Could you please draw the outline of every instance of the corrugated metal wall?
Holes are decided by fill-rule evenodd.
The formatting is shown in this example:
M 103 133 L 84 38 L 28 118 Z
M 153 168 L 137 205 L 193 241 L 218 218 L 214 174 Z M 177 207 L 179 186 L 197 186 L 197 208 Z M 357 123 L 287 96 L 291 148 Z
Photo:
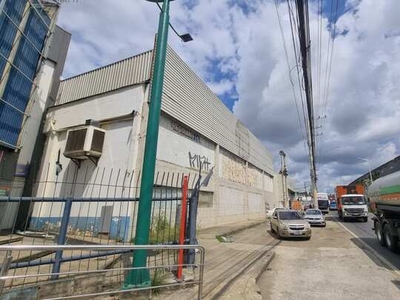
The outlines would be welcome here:
M 273 162 L 272 155 L 267 151 L 265 147 L 232 113 L 222 102 L 171 48 L 168 48 L 164 84 L 162 110 L 195 130 L 224 148 L 249 162 L 255 166 L 268 172 L 273 175 Z
M 70 78 L 61 82 L 56 103 L 56 105 L 64 104 L 69 102 L 118 89 L 124 87 L 149 81 L 151 68 L 152 52 L 148 51 L 139 55 L 117 62 L 95 70 Z
M 10 69 L 4 91 L 1 96 L 2 100 L 0 103 L 0 141 L 7 145 L 13 146 L 17 146 L 18 137 L 20 132 L 25 110 L 29 101 L 38 63 L 41 56 L 41 53 L 51 21 L 37 0 L 31 0 L 35 7 L 30 6 L 28 13 L 28 18 L 19 42 L 12 46 L 18 47 L 15 57 L 11 58 L 13 65 Z M 13 1 L 7 0 L 4 5 L 4 9 L 1 13 L 1 18 L 5 27 L 4 41 L 3 38 L 3 29 L 1 29 L 1 44 L 4 45 L 4 53 L 8 54 L 12 51 L 8 48 L 14 41 L 19 23 L 23 17 L 22 15 L 27 2 L 26 0 L 19 0 Z M 7 56 L 0 57 L 3 64 L 5 64 Z M 15 25 L 7 18 L 12 16 L 13 21 L 17 21 Z
M 272 156 L 265 147 L 232 113 L 222 102 L 169 46 L 167 56 L 162 105 L 162 110 L 227 150 L 244 159 L 255 166 L 273 175 L 273 161 Z M 145 53 L 63 81 L 60 86 L 57 103 L 58 105 L 85 98 L 149 80 L 152 60 L 152 51 Z

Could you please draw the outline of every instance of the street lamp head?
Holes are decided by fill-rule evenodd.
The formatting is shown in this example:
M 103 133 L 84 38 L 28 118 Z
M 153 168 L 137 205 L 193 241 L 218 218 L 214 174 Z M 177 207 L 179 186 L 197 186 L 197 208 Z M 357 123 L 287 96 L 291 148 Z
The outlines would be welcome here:
M 185 41 L 185 43 L 193 40 L 192 36 L 188 33 L 180 35 L 179 36 L 184 43 Z
M 281 156 L 286 156 L 285 152 L 282 150 L 280 150 L 279 153 Z

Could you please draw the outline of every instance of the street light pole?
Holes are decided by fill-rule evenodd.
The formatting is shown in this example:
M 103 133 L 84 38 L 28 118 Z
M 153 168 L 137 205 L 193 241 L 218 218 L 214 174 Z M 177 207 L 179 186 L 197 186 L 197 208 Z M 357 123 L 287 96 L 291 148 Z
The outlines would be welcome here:
M 358 157 L 360 158 L 357 158 L 363 161 L 366 161 L 368 164 L 369 171 L 370 183 L 372 184 L 373 181 L 371 169 L 370 160 L 368 159 Z
M 150 101 L 143 162 L 139 204 L 135 240 L 135 245 L 144 245 L 148 244 L 149 236 L 151 211 L 156 159 L 158 139 L 160 113 L 161 109 L 161 101 L 163 86 L 167 45 L 169 22 L 169 14 L 170 0 L 164 0 L 161 13 L 160 11 L 158 32 L 156 42 L 154 65 L 154 69 L 152 77 L 151 96 Z M 133 286 L 147 286 L 151 285 L 149 270 L 145 269 L 147 262 L 147 250 L 136 250 L 133 254 L 133 268 L 140 268 L 131 270 L 126 279 L 124 288 L 129 288 Z M 163 0 L 157 1 L 153 0 L 149 2 L 160 2 Z

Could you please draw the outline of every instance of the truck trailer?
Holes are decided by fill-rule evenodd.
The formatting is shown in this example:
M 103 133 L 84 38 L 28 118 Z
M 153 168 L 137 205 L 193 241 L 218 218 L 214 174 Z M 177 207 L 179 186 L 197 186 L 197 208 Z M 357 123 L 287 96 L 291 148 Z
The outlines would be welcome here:
M 388 175 L 380 178 L 372 183 L 368 190 L 368 198 L 370 202 L 371 209 L 375 215 L 373 219 L 374 221 L 374 230 L 378 241 L 381 245 L 386 247 L 395 252 L 399 252 L 400 250 L 399 242 L 400 232 L 400 171 Z

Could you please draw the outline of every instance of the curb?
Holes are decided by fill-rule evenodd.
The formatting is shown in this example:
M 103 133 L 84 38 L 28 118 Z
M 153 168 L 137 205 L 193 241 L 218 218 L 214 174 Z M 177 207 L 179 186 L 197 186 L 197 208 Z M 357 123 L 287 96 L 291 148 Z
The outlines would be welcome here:
M 224 300 L 231 299 L 261 300 L 262 298 L 261 291 L 257 283 L 257 282 L 271 263 L 275 256 L 275 252 L 270 250 L 265 252 L 254 261 L 253 261 L 245 268 L 250 268 L 250 270 L 239 278 L 230 282 L 226 283 L 219 291 L 215 293 L 211 299 L 220 299 Z M 266 257 L 266 260 L 259 262 L 261 260 Z
M 269 256 L 266 262 L 265 261 L 261 269 L 261 270 L 258 271 L 258 274 L 256 278 L 256 284 L 269 266 L 272 261 L 275 257 L 275 252 L 273 251 L 272 250 L 271 254 L 270 258 Z
M 219 237 L 233 235 L 245 230 L 248 229 L 252 228 L 261 224 L 264 223 L 268 222 L 268 220 L 262 220 L 248 225 L 246 225 L 244 226 L 227 232 L 225 233 L 220 234 L 215 236 L 218 240 Z

